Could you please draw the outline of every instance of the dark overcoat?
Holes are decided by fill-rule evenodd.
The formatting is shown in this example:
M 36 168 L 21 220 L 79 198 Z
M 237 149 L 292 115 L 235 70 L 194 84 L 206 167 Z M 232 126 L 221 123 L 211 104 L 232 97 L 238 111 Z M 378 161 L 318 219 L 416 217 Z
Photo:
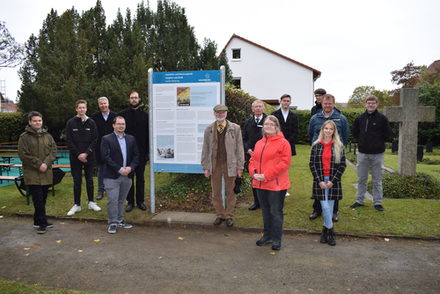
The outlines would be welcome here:
M 298 132 L 298 118 L 296 114 L 291 111 L 289 111 L 286 122 L 284 119 L 281 109 L 281 108 L 272 113 L 279 121 L 282 133 L 283 133 L 286 139 L 287 139 L 291 146 L 291 150 L 292 156 L 296 155 L 296 151 L 295 144 L 297 140 Z

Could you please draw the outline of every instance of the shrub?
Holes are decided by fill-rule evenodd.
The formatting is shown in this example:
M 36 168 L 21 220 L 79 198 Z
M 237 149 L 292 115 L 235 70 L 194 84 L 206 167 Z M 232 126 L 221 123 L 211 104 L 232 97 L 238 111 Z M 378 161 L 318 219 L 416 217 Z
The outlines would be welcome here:
M 169 183 L 161 188 L 157 192 L 157 198 L 159 209 L 176 209 L 176 208 L 187 211 L 193 211 L 204 212 L 212 210 L 211 197 L 211 189 L 210 180 L 205 178 L 204 175 L 198 174 L 171 174 L 169 177 Z M 247 198 L 251 188 L 251 180 L 248 174 L 244 174 L 242 177 L 241 193 L 237 195 L 237 202 Z
M 20 135 L 23 132 L 27 122 L 25 116 L 20 112 L 16 112 L 14 113 L 0 113 L 0 142 L 4 143 L 5 142 L 17 142 Z
M 389 198 L 411 198 L 434 199 L 440 199 L 440 181 L 427 174 L 423 173 L 418 173 L 414 176 L 403 176 L 399 174 L 395 173 L 385 173 L 383 177 L 383 187 L 384 197 Z

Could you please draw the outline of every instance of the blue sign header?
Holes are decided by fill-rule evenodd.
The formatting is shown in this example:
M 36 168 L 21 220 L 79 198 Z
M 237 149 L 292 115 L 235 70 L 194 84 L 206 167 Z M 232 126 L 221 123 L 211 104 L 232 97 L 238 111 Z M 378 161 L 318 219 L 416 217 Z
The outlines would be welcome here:
M 220 70 L 209 70 L 207 71 L 190 71 L 168 72 L 153 72 L 153 84 L 163 84 L 184 83 L 201 83 L 216 82 L 220 82 Z

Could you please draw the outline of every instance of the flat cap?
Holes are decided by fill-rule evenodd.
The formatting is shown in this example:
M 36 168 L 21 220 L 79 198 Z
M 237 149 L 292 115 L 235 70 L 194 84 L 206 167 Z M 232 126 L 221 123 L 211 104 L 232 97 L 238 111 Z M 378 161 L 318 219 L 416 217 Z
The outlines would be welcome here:
M 217 105 L 213 108 L 214 112 L 228 111 L 228 107 L 226 105 L 222 104 L 219 104 Z

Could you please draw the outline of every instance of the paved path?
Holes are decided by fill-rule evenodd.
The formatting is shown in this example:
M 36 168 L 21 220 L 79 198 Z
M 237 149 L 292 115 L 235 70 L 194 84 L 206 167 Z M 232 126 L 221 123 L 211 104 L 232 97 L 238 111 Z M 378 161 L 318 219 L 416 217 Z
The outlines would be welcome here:
M 86 223 L 68 220 L 55 220 L 55 227 L 43 235 L 36 235 L 31 219 L 7 217 L 0 219 L 0 277 L 48 286 L 109 293 L 331 293 L 440 293 L 440 243 L 435 241 L 399 240 L 340 238 L 336 247 L 318 243 L 316 235 L 285 235 L 281 252 L 272 252 L 269 247 L 258 247 L 254 245 L 259 234 L 225 230 L 195 230 L 138 226 L 128 230 L 122 230 L 113 236 L 107 233 L 105 223 Z

